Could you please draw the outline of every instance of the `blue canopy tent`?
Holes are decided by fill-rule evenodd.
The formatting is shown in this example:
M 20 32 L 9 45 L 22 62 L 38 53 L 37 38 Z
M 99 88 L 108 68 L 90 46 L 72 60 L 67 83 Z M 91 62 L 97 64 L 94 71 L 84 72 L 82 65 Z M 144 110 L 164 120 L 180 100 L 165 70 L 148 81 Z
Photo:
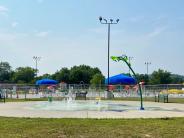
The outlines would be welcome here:
M 44 79 L 36 81 L 36 85 L 51 85 L 58 84 L 58 81 L 50 79 Z
M 133 77 L 127 76 L 123 74 L 118 74 L 120 75 L 114 75 L 116 76 L 109 77 L 109 84 L 112 85 L 121 84 L 128 85 L 132 85 L 136 84 L 136 81 Z M 108 79 L 105 79 L 105 84 L 108 84 Z

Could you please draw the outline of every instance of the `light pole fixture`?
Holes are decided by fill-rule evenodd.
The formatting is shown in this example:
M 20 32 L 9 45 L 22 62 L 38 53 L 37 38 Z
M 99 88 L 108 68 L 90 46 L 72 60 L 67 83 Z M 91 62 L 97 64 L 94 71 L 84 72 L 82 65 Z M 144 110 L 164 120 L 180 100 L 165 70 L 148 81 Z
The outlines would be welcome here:
M 151 62 L 145 62 L 146 67 L 147 75 L 150 75 L 148 74 L 149 72 L 149 65 L 151 65 Z
M 33 59 L 35 62 L 36 75 L 37 78 L 38 70 L 38 61 L 40 61 L 41 57 L 35 56 L 33 56 Z
M 107 85 L 108 83 L 107 91 L 109 91 L 109 65 L 110 51 L 110 25 L 113 24 L 118 24 L 119 20 L 120 19 L 116 19 L 116 21 L 115 21 L 112 19 L 110 19 L 108 20 L 100 16 L 99 19 L 99 20 L 101 24 L 105 24 L 108 25 L 108 81 Z

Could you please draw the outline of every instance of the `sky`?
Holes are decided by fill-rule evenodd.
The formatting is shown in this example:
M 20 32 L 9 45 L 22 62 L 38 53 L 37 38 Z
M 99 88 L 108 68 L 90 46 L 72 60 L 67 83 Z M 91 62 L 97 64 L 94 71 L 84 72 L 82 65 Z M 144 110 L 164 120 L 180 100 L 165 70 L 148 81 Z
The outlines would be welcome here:
M 79 65 L 84 64 L 99 68 L 106 77 L 107 75 L 107 25 L 100 24 L 98 17 L 101 16 L 106 19 L 120 19 L 119 23 L 115 25 L 111 25 L 110 54 L 112 56 L 117 56 L 126 55 L 134 58 L 131 61 L 132 66 L 137 73 L 146 73 L 146 67 L 145 62 L 152 62 L 148 69 L 151 74 L 154 70 L 163 69 L 176 74 L 184 75 L 184 63 L 182 59 L 184 59 L 184 0 L 0 0 L 0 61 L 5 61 L 9 62 L 13 69 L 26 66 L 35 67 L 33 56 L 38 56 L 42 58 L 38 63 L 39 75 L 47 73 L 53 73 L 59 70 L 63 67 L 67 67 L 69 68 L 75 65 Z M 114 62 L 110 60 L 110 75 L 115 75 L 123 72 L 127 74 L 128 68 L 124 63 L 118 62 Z

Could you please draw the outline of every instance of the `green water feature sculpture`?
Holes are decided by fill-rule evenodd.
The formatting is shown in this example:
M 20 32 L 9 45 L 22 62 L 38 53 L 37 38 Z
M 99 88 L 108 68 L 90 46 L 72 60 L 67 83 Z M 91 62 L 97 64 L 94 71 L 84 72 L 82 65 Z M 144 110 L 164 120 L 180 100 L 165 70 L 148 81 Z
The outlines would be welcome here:
M 131 66 L 131 64 L 130 64 L 127 56 L 125 55 L 121 55 L 123 56 L 111 56 L 111 59 L 116 62 L 122 61 L 125 62 L 135 77 L 135 78 L 137 82 L 140 94 L 141 105 L 140 110 L 144 110 L 143 104 L 142 91 L 141 86 L 137 79 L 137 77 L 134 71 Z

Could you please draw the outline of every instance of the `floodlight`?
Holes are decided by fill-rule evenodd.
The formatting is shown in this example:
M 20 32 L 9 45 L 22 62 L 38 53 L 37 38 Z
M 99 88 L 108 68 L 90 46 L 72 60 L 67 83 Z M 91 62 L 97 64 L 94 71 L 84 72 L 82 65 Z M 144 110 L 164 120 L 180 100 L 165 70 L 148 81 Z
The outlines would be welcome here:
M 106 19 L 102 19 L 106 22 L 107 24 L 107 20 Z
M 100 15 L 99 19 L 101 23 L 102 20 L 102 17 Z
M 119 20 L 119 19 L 117 19 L 116 21 L 118 24 Z

